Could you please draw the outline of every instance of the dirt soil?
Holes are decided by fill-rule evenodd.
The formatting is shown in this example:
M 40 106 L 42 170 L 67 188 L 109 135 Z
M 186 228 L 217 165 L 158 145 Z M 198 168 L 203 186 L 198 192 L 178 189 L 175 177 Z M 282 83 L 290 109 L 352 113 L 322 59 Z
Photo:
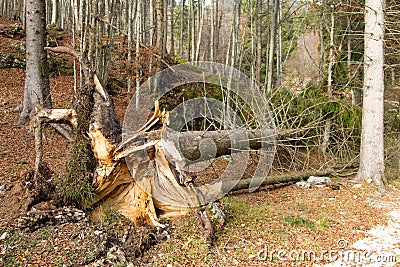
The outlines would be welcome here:
M 297 251 L 312 250 L 319 254 L 324 250 L 344 251 L 347 246 L 367 237 L 377 225 L 390 226 L 394 222 L 398 227 L 399 221 L 393 220 L 388 214 L 400 206 L 398 183 L 391 186 L 388 193 L 382 196 L 376 194 L 374 186 L 370 184 L 356 185 L 343 178 L 333 178 L 338 187 L 312 187 L 307 189 L 291 184 L 266 187 L 251 194 L 232 194 L 222 199 L 220 203 L 227 215 L 225 225 L 216 231 L 216 238 L 212 247 L 204 239 L 199 220 L 195 213 L 175 221 L 165 222 L 167 229 L 151 229 L 135 226 L 112 210 L 105 211 L 106 217 L 98 222 L 91 222 L 87 215 L 71 207 L 55 208 L 48 203 L 31 204 L 36 198 L 29 175 L 34 163 L 34 138 L 29 124 L 18 126 L 18 113 L 12 111 L 22 102 L 24 86 L 24 70 L 15 68 L 0 69 L 0 154 L 1 158 L 0 165 L 0 266 L 314 266 L 332 263 L 329 259 L 317 260 L 291 259 L 287 257 L 284 261 L 278 257 L 278 251 Z M 49 127 L 44 130 L 44 160 L 53 172 L 52 180 L 63 174 L 71 144 Z M 58 76 L 51 79 L 51 95 L 54 107 L 66 109 L 73 101 L 73 76 Z M 21 57 L 24 39 L 20 35 L 13 37 L 0 35 L 0 52 Z M 121 120 L 132 95 L 121 91 L 114 98 L 117 113 Z M 23 220 L 28 211 L 44 219 L 33 225 Z M 399 250 L 399 239 L 389 240 L 394 248 L 392 255 L 399 265 L 400 259 Z M 70 44 L 70 35 L 64 32 L 60 44 Z M 15 23 L 0 17 L 0 28 Z M 24 221 L 33 227 L 20 226 Z M 364 251 L 359 246 L 350 249 Z M 392 262 L 388 266 L 397 264 Z

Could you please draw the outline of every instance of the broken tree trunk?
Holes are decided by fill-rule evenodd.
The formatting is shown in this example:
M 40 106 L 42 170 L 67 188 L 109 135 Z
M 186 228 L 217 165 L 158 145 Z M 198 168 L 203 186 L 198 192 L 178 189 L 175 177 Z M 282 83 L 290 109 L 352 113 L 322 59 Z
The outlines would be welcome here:
M 226 188 L 227 183 L 221 180 L 201 187 L 196 187 L 184 166 L 191 163 L 251 149 L 274 147 L 274 143 L 268 144 L 268 140 L 262 137 L 269 136 L 266 132 L 239 130 L 200 132 L 175 132 L 167 128 L 168 114 L 160 111 L 156 101 L 154 114 L 144 126 L 135 132 L 126 140 L 122 141 L 121 127 L 115 114 L 112 99 L 103 88 L 96 75 L 91 70 L 89 64 L 79 52 L 65 47 L 45 48 L 51 52 L 71 54 L 82 63 L 85 82 L 84 87 L 77 91 L 77 104 L 75 108 L 76 114 L 72 112 L 70 117 L 75 119 L 77 124 L 77 134 L 75 147 L 79 149 L 83 147 L 80 152 L 88 152 L 88 159 L 83 167 L 87 169 L 83 176 L 87 180 L 87 175 L 91 175 L 91 185 L 94 191 L 94 200 L 98 211 L 103 211 L 109 208 L 115 208 L 123 215 L 130 219 L 136 224 L 144 223 L 154 226 L 162 226 L 158 221 L 159 217 L 172 217 L 182 215 L 194 208 L 208 204 L 210 200 L 209 194 L 217 195 Z M 51 114 L 56 114 L 56 111 L 43 110 L 37 117 L 47 117 L 51 121 Z M 240 189 L 248 188 L 250 184 L 257 185 L 258 181 L 244 181 L 239 183 Z M 74 168 L 83 168 L 76 164 L 77 160 L 72 160 L 70 171 Z M 90 142 L 90 151 L 87 150 L 87 142 Z M 65 120 L 66 115 L 60 119 Z
M 311 176 L 326 176 L 331 175 L 334 171 L 330 169 L 323 171 L 304 172 L 298 173 L 294 173 L 283 175 L 270 176 L 260 181 L 260 186 L 265 186 L 269 185 L 286 183 L 293 182 L 297 182 L 302 180 L 307 179 Z M 249 185 L 252 183 L 251 179 L 243 179 L 234 184 L 232 191 L 247 190 L 249 189 Z
M 93 155 L 97 161 L 97 166 L 94 171 L 93 178 L 93 185 L 95 196 L 94 202 L 98 204 L 99 210 L 105 209 L 109 207 L 117 208 L 120 213 L 132 220 L 137 224 L 146 223 L 154 226 L 159 225 L 155 208 L 168 215 L 185 213 L 192 207 L 198 207 L 197 193 L 191 188 L 180 186 L 177 181 L 175 175 L 180 172 L 184 175 L 182 171 L 174 170 L 166 158 L 160 139 L 142 143 L 144 134 L 154 128 L 156 120 L 162 124 L 165 114 L 156 109 L 154 115 L 144 127 L 137 132 L 137 139 L 133 138 L 130 143 L 140 145 L 126 153 L 118 146 L 121 142 L 121 129 L 116 116 L 111 98 L 100 84 L 96 75 L 91 70 L 88 64 L 79 52 L 65 47 L 45 48 L 53 52 L 70 54 L 82 62 L 85 79 L 85 90 L 81 90 L 82 96 L 76 96 L 81 109 L 86 115 L 77 110 L 78 118 L 78 133 L 84 137 L 86 133 L 90 139 Z M 172 195 L 178 194 L 176 199 L 164 198 L 165 190 L 169 190 Z M 93 104 L 90 106 L 90 99 Z
M 39 173 L 39 169 L 42 159 L 43 154 L 42 147 L 42 126 L 44 123 L 61 122 L 66 122 L 70 124 L 75 127 L 77 126 L 77 115 L 74 109 L 48 109 L 37 105 L 36 109 L 36 113 L 35 117 L 32 122 L 32 128 L 34 128 L 35 136 L 35 150 L 36 154 L 34 174 L 36 180 L 37 176 Z

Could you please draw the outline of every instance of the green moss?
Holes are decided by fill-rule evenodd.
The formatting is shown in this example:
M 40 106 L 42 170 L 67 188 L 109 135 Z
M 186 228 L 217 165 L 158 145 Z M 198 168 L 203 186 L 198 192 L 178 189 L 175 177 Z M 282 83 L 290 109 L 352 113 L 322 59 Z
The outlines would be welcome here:
M 315 228 L 314 223 L 307 219 L 304 219 L 298 215 L 296 216 L 282 216 L 282 220 L 291 226 L 296 226 L 307 227 L 313 230 L 315 230 Z
M 105 218 L 106 218 L 109 223 L 115 222 L 118 221 L 118 213 L 117 208 L 113 207 L 107 207 L 104 211 Z
M 93 164 L 90 147 L 85 141 L 78 142 L 72 150 L 72 154 L 67 169 L 67 174 L 61 177 L 57 180 L 58 184 L 57 189 L 58 190 L 57 194 L 60 200 L 65 204 L 73 205 L 85 209 L 89 208 L 92 206 L 94 199 L 94 192 L 92 186 L 93 175 L 91 170 L 93 170 Z
M 50 57 L 48 61 L 49 67 L 49 76 L 51 77 L 62 76 L 66 76 L 73 75 L 73 70 L 72 66 L 68 64 L 67 60 L 63 58 L 51 57 Z

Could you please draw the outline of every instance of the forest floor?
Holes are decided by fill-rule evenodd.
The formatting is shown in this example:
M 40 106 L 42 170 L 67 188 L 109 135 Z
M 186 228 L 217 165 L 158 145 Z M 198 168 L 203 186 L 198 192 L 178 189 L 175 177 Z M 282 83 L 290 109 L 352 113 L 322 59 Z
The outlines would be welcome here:
M 221 199 L 221 205 L 227 215 L 224 227 L 216 230 L 214 243 L 211 247 L 203 235 L 199 219 L 194 213 L 173 221 L 166 221 L 167 230 L 136 227 L 112 210 L 107 211 L 104 220 L 92 222 L 88 218 L 60 223 L 46 223 L 30 229 L 19 228 L 18 218 L 25 215 L 31 207 L 34 196 L 28 174 L 33 167 L 35 157 L 33 136 L 28 125 L 18 126 L 18 114 L 12 111 L 22 102 L 24 85 L 24 70 L 19 68 L 0 69 L 0 154 L 1 158 L 0 165 L 0 266 L 233 266 L 322 266 L 326 264 L 330 266 L 365 266 L 368 262 L 372 266 L 400 266 L 400 182 L 393 181 L 387 193 L 379 195 L 372 184 L 357 184 L 345 178 L 332 178 L 339 188 L 316 187 L 304 188 L 291 183 L 264 187 L 253 193 L 232 193 Z M 48 126 L 44 132 L 44 160 L 54 172 L 53 178 L 63 174 L 71 144 Z M 62 108 L 68 107 L 73 100 L 73 76 L 58 76 L 50 79 L 53 107 Z M 23 36 L 0 36 L 0 57 L 9 52 L 17 58 L 22 56 Z M 120 92 L 114 97 L 117 112 L 121 120 L 132 95 Z M 0 17 L 0 33 L 10 22 Z M 71 208 L 58 211 L 73 214 L 79 212 Z M 37 210 L 50 208 L 40 203 L 33 207 Z

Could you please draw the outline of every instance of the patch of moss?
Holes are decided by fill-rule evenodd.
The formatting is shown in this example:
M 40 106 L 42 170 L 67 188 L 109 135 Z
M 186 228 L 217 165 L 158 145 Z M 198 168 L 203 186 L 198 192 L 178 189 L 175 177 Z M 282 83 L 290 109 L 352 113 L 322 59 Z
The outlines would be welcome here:
M 83 141 L 79 141 L 73 148 L 71 152 L 71 158 L 67 167 L 67 174 L 58 178 L 57 183 L 57 194 L 60 201 L 64 204 L 73 205 L 86 210 L 92 206 L 94 199 L 94 192 L 92 187 L 93 173 L 94 165 L 93 161 L 90 156 L 92 152 L 89 146 Z
M 291 226 L 296 226 L 307 227 L 313 230 L 315 230 L 315 226 L 314 223 L 307 219 L 302 218 L 302 217 L 298 215 L 296 216 L 282 216 L 282 220 Z
M 104 210 L 104 214 L 106 219 L 109 223 L 116 222 L 117 222 L 119 218 L 118 217 L 118 213 L 117 208 L 113 207 L 108 207 Z

